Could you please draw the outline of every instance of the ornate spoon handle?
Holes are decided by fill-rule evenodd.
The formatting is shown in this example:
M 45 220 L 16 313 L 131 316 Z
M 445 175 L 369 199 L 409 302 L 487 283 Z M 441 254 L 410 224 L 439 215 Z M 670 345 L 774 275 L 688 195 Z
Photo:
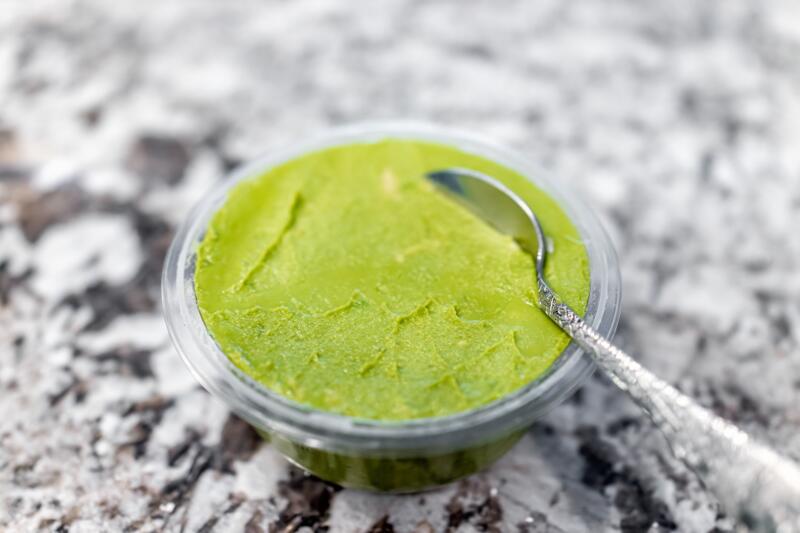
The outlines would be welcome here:
M 647 370 L 593 329 L 576 313 L 560 299 L 540 276 L 539 281 L 539 305 L 576 343 L 582 347 L 620 388 L 626 391 L 649 416 L 666 437 L 675 454 L 694 470 L 714 493 L 728 512 L 755 531 L 800 532 L 800 466 L 766 446 L 755 441 L 746 433 L 733 424 L 716 415 Z
M 729 512 L 752 531 L 800 532 L 800 466 L 769 448 L 754 441 L 740 429 L 697 404 L 693 400 L 645 369 L 592 328 L 578 315 L 558 298 L 543 278 L 547 250 L 544 230 L 528 204 L 502 183 L 490 176 L 473 170 L 461 168 L 446 168 L 427 173 L 426 178 L 498 230 L 511 237 L 533 257 L 537 276 L 539 306 L 587 352 L 621 389 L 625 390 L 648 414 L 665 435 L 678 457 L 699 474 Z

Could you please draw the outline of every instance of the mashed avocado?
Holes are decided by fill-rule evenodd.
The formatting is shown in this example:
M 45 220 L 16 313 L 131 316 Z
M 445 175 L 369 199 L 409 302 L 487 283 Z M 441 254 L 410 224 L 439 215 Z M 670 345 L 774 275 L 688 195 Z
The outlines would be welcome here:
M 536 306 L 533 261 L 515 243 L 430 186 L 422 176 L 426 171 L 451 166 L 467 167 L 490 174 L 508 185 L 533 207 L 554 247 L 548 258 L 546 277 L 568 304 L 583 313 L 589 294 L 589 264 L 580 236 L 556 202 L 523 177 L 498 164 L 452 147 L 415 140 L 388 139 L 376 142 L 341 146 L 303 155 L 236 185 L 211 220 L 197 253 L 195 288 L 202 319 L 225 354 L 241 369 L 268 388 L 292 400 L 325 411 L 366 419 L 399 420 L 448 415 L 482 406 L 520 388 L 544 373 L 570 341 Z

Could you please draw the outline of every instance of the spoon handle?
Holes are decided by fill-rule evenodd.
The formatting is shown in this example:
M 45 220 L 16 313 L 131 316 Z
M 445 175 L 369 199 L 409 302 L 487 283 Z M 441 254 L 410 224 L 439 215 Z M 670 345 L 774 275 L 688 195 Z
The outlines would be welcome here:
M 665 436 L 675 454 L 700 476 L 706 486 L 714 492 L 725 509 L 753 531 L 800 532 L 800 465 L 755 440 L 735 425 L 716 415 L 647 370 L 591 327 L 556 295 L 541 277 L 539 283 L 539 305 L 571 338 L 589 354 L 619 388 L 626 391 L 649 416 Z

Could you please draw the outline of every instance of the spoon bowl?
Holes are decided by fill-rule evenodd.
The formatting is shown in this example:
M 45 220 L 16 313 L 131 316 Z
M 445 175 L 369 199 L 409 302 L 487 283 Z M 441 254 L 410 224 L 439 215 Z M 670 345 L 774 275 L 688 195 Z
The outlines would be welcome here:
M 546 241 L 540 222 L 529 206 L 511 190 L 499 181 L 479 172 L 461 168 L 451 168 L 428 173 L 426 177 L 439 188 L 447 192 L 462 205 L 473 212 L 500 232 L 512 237 L 522 249 L 534 257 L 537 274 L 543 272 L 546 255 Z

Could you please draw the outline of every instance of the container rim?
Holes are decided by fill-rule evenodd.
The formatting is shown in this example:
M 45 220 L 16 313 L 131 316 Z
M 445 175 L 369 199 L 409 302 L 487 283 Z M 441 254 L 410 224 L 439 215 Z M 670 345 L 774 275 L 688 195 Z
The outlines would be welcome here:
M 585 320 L 602 334 L 610 338 L 616 329 L 620 313 L 621 283 L 616 254 L 609 238 L 594 214 L 575 194 L 565 189 L 517 153 L 476 135 L 426 123 L 403 121 L 387 121 L 356 124 L 332 129 L 282 150 L 276 150 L 236 169 L 197 204 L 179 227 L 167 254 L 162 277 L 162 305 L 169 335 L 182 358 L 201 385 L 224 402 L 237 414 L 258 428 L 280 434 L 304 446 L 335 451 L 379 454 L 383 451 L 400 452 L 416 450 L 435 450 L 444 452 L 476 445 L 524 428 L 568 397 L 594 371 L 594 364 L 574 342 L 570 343 L 546 373 L 517 391 L 476 409 L 448 416 L 399 421 L 366 420 L 318 410 L 290 400 L 268 389 L 237 368 L 221 350 L 206 329 L 199 312 L 194 292 L 195 252 L 210 219 L 224 201 L 230 188 L 241 181 L 263 173 L 273 167 L 306 153 L 346 144 L 373 142 L 388 138 L 423 140 L 447 145 L 494 161 L 515 171 L 554 198 L 576 226 L 586 247 L 590 268 L 590 292 Z

